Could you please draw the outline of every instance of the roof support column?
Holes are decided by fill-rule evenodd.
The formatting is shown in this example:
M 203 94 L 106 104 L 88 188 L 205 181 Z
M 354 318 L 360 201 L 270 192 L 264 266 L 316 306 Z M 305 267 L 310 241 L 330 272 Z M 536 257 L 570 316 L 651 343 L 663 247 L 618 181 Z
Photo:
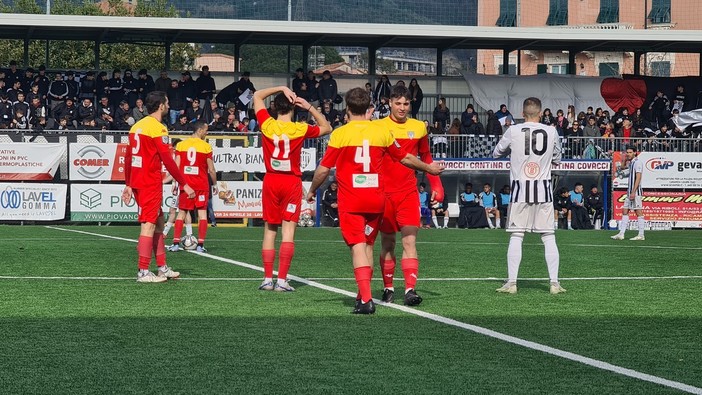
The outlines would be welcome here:
M 634 75 L 641 75 L 641 58 L 643 54 L 642 52 L 634 52 Z
M 302 66 L 303 70 L 308 71 L 309 63 L 309 46 L 307 45 L 303 45 L 302 48 Z
M 503 61 L 502 74 L 505 75 L 509 75 L 509 57 L 510 51 L 507 49 L 503 49 Z
M 376 75 L 376 51 L 379 49 L 375 46 L 369 46 L 368 49 L 368 73 L 371 77 Z
M 516 73 L 518 76 L 521 75 L 521 58 L 522 52 L 523 51 L 519 50 L 517 52 L 517 60 L 516 69 Z
M 45 42 L 45 66 L 46 68 L 50 68 L 49 59 L 50 61 L 50 46 L 48 38 Z
M 698 55 L 700 55 L 699 60 L 699 75 L 702 76 L 702 52 Z
M 29 67 L 29 38 L 25 36 L 24 43 L 23 62 L 23 67 Z
M 241 54 L 240 55 L 241 49 L 241 45 L 237 43 L 237 44 L 234 45 L 234 58 L 235 56 L 234 70 L 235 74 L 240 72 L 240 68 L 241 60 L 240 58 Z
M 100 44 L 101 44 L 100 40 L 96 40 L 94 43 L 94 49 L 93 47 L 94 53 L 94 66 L 95 70 L 100 70 Z
M 287 86 L 291 86 L 291 46 L 287 44 L 287 64 L 286 68 L 287 82 Z
M 165 69 L 170 71 L 171 67 L 171 48 L 172 42 L 168 41 L 165 44 Z
M 576 58 L 577 52 L 573 50 L 570 50 L 569 53 L 568 74 L 573 75 L 577 74 L 576 73 Z
M 437 75 L 436 84 L 436 91 L 438 95 L 441 95 L 442 90 L 443 72 L 443 56 L 444 48 L 437 48 L 436 61 L 436 77 Z

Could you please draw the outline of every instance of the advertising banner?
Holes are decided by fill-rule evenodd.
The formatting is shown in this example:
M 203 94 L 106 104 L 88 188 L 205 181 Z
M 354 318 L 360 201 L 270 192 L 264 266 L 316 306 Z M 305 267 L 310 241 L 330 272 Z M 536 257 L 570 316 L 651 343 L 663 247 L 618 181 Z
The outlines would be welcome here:
M 217 196 L 213 196 L 213 207 L 216 218 L 262 218 L 262 182 L 250 182 L 242 181 L 232 182 L 218 181 L 218 187 L 219 191 Z M 301 212 L 309 211 L 314 209 L 314 205 L 310 205 L 303 200 L 312 182 L 303 182 L 303 189 L 301 199 Z
M 124 188 L 124 184 L 71 184 L 71 192 L 70 217 L 72 221 L 101 222 L 137 222 L 137 207 L 136 203 L 133 199 L 127 203 L 122 202 L 121 195 Z M 163 188 L 163 193 L 162 208 L 166 213 L 169 208 L 177 206 L 177 197 L 171 194 L 171 185 L 167 184 Z
M 59 166 L 61 159 L 67 150 L 65 144 L 13 143 L 0 144 L 0 180 L 52 180 Z
M 496 160 L 486 159 L 470 160 L 472 159 L 460 160 L 450 159 L 444 161 L 446 167 L 446 171 L 459 171 L 463 172 L 478 171 L 510 171 L 510 164 L 509 160 Z M 558 165 L 554 165 L 552 168 L 553 171 L 579 171 L 577 172 L 593 171 L 597 172 L 602 171 L 609 171 L 611 163 L 606 160 L 574 160 L 568 161 L 564 160 Z
M 126 152 L 129 144 L 106 143 L 84 144 L 74 143 L 69 145 L 69 158 L 68 162 L 69 172 L 69 176 L 71 180 L 86 181 L 125 181 L 124 169 Z
M 642 175 L 642 187 L 660 189 L 702 189 L 702 155 L 698 153 L 656 152 L 641 152 L 637 157 L 644 162 L 644 169 Z M 629 177 L 629 170 L 627 161 L 623 152 L 615 152 L 613 156 L 613 163 L 612 167 L 613 173 L 612 179 L 614 188 L 627 188 Z
M 67 187 L 65 184 L 52 184 L 26 183 L 24 184 L 0 183 L 0 220 L 18 220 L 47 221 L 62 220 L 65 216 Z
M 662 221 L 673 222 L 675 227 L 681 223 L 689 225 L 693 223 L 702 223 L 702 193 L 680 192 L 670 192 L 648 191 L 644 190 L 643 201 L 643 211 L 647 221 Z M 620 189 L 613 192 L 613 219 L 621 220 L 622 216 L 622 208 L 626 198 L 626 193 Z M 629 215 L 635 217 L 633 210 L 630 210 Z
M 213 147 L 213 160 L 216 171 L 233 172 L 260 172 L 262 173 L 266 171 L 263 157 L 262 148 L 237 147 L 231 148 L 221 148 Z M 300 165 L 303 172 L 310 171 L 314 171 L 316 167 L 316 148 L 303 148 L 301 155 L 301 160 Z

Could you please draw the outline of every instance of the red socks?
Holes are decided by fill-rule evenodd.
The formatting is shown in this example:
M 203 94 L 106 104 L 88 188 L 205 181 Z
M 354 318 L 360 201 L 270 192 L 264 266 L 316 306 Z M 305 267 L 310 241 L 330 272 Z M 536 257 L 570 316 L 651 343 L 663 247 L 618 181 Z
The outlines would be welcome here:
M 382 276 L 383 280 L 384 288 L 393 288 L 393 284 L 394 274 L 396 263 L 395 259 L 388 259 L 384 260 L 381 256 L 381 261 L 380 263 Z
M 156 258 L 156 262 L 158 267 L 162 267 L 162 266 L 166 265 L 166 254 L 164 240 L 165 238 L 163 233 L 155 233 L 153 239 L 153 244 L 152 246 L 153 252 Z
M 416 285 L 418 273 L 418 267 L 419 263 L 417 258 L 406 258 L 401 260 L 401 269 L 402 269 L 405 281 L 405 289 L 414 289 Z
M 287 276 L 294 254 L 294 242 L 282 242 L 280 246 L 279 258 L 278 279 L 287 280 Z
M 205 239 L 207 232 L 208 227 L 207 220 L 199 220 L 198 225 L 198 243 L 200 244 L 204 244 Z
M 354 269 L 354 275 L 358 286 L 360 298 L 363 303 L 368 303 L 372 298 L 371 285 L 372 271 L 372 267 L 368 266 L 362 266 Z
M 139 257 L 138 262 L 138 268 L 141 270 L 148 270 L 150 264 L 152 253 L 154 249 L 154 238 L 146 236 L 140 236 L 138 240 L 137 249 Z
M 174 244 L 178 244 L 180 241 L 184 223 L 182 219 L 176 219 L 174 227 L 173 245 Z
M 275 257 L 276 251 L 273 249 L 269 250 L 262 250 L 262 259 L 264 270 L 264 278 L 273 278 L 273 268 Z

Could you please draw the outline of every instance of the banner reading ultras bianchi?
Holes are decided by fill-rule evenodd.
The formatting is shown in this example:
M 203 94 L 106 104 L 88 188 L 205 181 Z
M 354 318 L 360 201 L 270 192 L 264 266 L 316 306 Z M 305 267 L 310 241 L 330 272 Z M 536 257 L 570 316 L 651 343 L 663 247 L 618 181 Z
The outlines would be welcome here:
M 61 159 L 66 152 L 66 148 L 65 144 L 15 143 L 8 143 L 4 144 L 0 144 L 0 180 L 52 180 L 59 166 Z
M 35 183 L 31 184 L 11 183 L 0 183 L 0 220 L 35 221 L 51 221 L 64 219 L 65 215 L 67 186 L 64 184 L 43 184 Z

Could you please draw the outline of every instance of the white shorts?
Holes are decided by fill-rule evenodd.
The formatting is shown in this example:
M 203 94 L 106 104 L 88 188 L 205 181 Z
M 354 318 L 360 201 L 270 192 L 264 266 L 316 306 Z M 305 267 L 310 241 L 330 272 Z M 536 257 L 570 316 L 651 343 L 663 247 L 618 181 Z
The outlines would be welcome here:
M 508 217 L 507 232 L 523 232 L 550 233 L 554 232 L 554 227 L 553 214 L 554 210 L 553 203 L 531 203 L 518 202 L 510 204 L 509 208 Z
M 623 209 L 636 210 L 642 210 L 643 208 L 642 201 L 642 197 L 638 195 L 634 198 L 634 202 L 627 197 L 624 202 Z

